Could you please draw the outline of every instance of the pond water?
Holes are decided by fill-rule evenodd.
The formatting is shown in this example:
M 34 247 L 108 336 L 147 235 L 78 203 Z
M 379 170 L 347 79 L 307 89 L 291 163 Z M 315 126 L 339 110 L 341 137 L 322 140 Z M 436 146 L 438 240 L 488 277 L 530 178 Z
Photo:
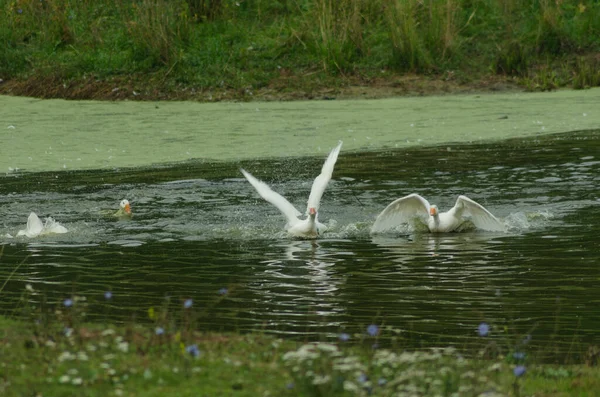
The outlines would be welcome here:
M 90 318 L 145 319 L 148 308 L 169 302 L 179 312 L 184 299 L 193 298 L 202 330 L 261 331 L 310 340 L 335 339 L 340 332 L 361 334 L 369 323 L 395 329 L 387 332 L 411 347 L 447 345 L 465 346 L 476 342 L 476 327 L 482 320 L 492 325 L 492 335 L 503 335 L 504 344 L 531 335 L 532 345 L 545 346 L 557 354 L 578 354 L 590 344 L 600 344 L 599 290 L 600 252 L 596 236 L 600 235 L 600 130 L 586 130 L 497 140 L 490 142 L 347 151 L 345 143 L 323 200 L 319 219 L 330 227 L 322 239 L 311 241 L 289 239 L 283 231 L 284 219 L 275 208 L 260 198 L 238 170 L 243 167 L 265 181 L 303 211 L 313 179 L 318 173 L 327 152 L 337 141 L 329 139 L 319 156 L 267 157 L 258 152 L 225 161 L 191 161 L 153 166 L 68 171 L 8 172 L 0 185 L 0 235 L 3 251 L 0 261 L 0 281 L 9 279 L 1 293 L 0 314 L 18 314 L 25 285 L 33 285 L 32 304 L 58 307 L 65 298 L 78 295 L 88 298 Z M 470 232 L 430 235 L 407 230 L 371 237 L 369 230 L 376 215 L 392 200 L 415 191 L 443 209 L 451 207 L 459 194 L 464 194 L 484 205 L 507 225 L 507 233 Z M 69 229 L 69 233 L 32 239 L 7 237 L 23 228 L 29 211 L 53 217 Z M 108 215 L 123 197 L 132 201 L 133 219 L 117 220 Z M 103 293 L 109 289 L 114 296 L 105 302 Z M 227 295 L 218 295 L 221 288 L 228 289 Z

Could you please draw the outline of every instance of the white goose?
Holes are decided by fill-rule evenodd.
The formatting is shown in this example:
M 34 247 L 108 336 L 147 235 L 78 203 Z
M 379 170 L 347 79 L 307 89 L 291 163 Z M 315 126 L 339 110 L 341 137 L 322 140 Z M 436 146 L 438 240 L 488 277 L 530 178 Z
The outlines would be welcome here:
M 417 194 L 411 194 L 396 200 L 390 204 L 378 215 L 374 224 L 371 229 L 371 233 L 379 233 L 393 228 L 403 223 L 407 223 L 416 218 L 424 222 L 431 233 L 439 233 L 456 231 L 468 218 L 477 228 L 488 231 L 504 231 L 506 226 L 481 205 L 465 196 L 459 196 L 454 207 L 447 212 L 439 213 L 436 205 L 432 205 L 424 198 Z
M 123 199 L 120 203 L 119 208 L 113 215 L 114 217 L 125 218 L 131 218 L 132 216 L 131 207 L 130 203 L 127 199 Z
M 49 217 L 45 219 L 45 223 L 43 224 L 39 217 L 33 212 L 31 212 L 28 218 L 26 229 L 20 230 L 17 234 L 17 236 L 25 236 L 31 238 L 36 237 L 41 235 L 54 234 L 61 234 L 69 232 L 65 227 L 56 222 L 53 218 Z
M 329 154 L 322 168 L 320 175 L 314 180 L 308 200 L 306 213 L 307 219 L 300 219 L 301 213 L 287 200 L 284 197 L 270 189 L 267 184 L 259 180 L 243 169 L 240 170 L 246 178 L 258 192 L 261 197 L 278 208 L 287 219 L 286 229 L 289 234 L 295 237 L 314 238 L 323 232 L 326 228 L 322 223 L 318 222 L 318 212 L 321 198 L 331 178 L 336 161 L 342 145 L 341 140 L 336 147 Z

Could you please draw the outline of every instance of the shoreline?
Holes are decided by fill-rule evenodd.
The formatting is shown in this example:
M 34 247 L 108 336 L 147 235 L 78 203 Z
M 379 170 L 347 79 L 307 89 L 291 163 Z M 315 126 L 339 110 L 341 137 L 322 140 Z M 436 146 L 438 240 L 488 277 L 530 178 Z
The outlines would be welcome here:
M 384 99 L 398 97 L 431 96 L 500 93 L 519 93 L 530 92 L 512 77 L 493 75 L 467 82 L 461 81 L 451 75 L 445 78 L 424 76 L 413 74 L 392 74 L 386 72 L 385 76 L 374 78 L 354 76 L 332 79 L 323 84 L 315 84 L 307 78 L 289 76 L 272 81 L 265 87 L 254 89 L 250 87 L 242 89 L 226 88 L 204 88 L 191 85 L 168 85 L 153 77 L 116 77 L 100 80 L 92 77 L 73 79 L 66 81 L 58 80 L 51 76 L 35 76 L 25 79 L 15 79 L 0 81 L 0 95 L 47 99 L 117 101 L 121 100 L 142 101 L 191 101 L 203 103 L 218 102 L 262 102 L 316 100 Z

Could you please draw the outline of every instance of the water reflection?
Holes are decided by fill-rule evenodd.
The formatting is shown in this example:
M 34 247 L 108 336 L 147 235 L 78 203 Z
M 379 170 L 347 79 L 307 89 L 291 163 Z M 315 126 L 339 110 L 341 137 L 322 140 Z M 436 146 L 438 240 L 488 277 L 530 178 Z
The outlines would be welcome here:
M 33 298 L 51 310 L 73 294 L 86 295 L 91 306 L 90 319 L 110 317 L 117 321 L 144 320 L 149 306 L 164 304 L 165 295 L 170 297 L 174 310 L 181 310 L 182 300 L 193 297 L 196 307 L 203 307 L 202 328 L 214 330 L 257 330 L 306 339 L 333 338 L 338 332 L 359 332 L 372 323 L 394 327 L 412 347 L 453 343 L 461 347 L 471 341 L 479 322 L 485 321 L 516 338 L 531 332 L 534 342 L 565 348 L 599 342 L 597 307 L 598 250 L 594 250 L 600 223 L 598 184 L 600 179 L 600 134 L 590 131 L 531 140 L 518 140 L 489 145 L 475 145 L 373 153 L 341 154 L 321 209 L 331 231 L 318 241 L 288 239 L 278 210 L 265 205 L 239 173 L 239 164 L 189 164 L 160 169 L 128 170 L 126 183 L 120 171 L 22 175 L 5 178 L 0 186 L 0 235 L 21 228 L 29 210 L 53 216 L 73 232 L 39 239 L 2 239 L 4 250 L 0 262 L 0 281 L 10 278 L 1 294 L 0 313 L 16 313 L 26 282 L 37 290 Z M 466 194 L 492 211 L 510 227 L 507 233 L 462 232 L 437 235 L 410 230 L 374 237 L 368 233 L 375 216 L 394 198 L 413 192 L 423 194 L 442 206 L 451 206 L 457 195 Z M 323 163 L 321 158 L 266 161 L 251 165 L 296 205 L 304 205 L 313 177 L 311 170 Z M 128 223 L 101 216 L 100 210 L 113 206 L 124 196 L 132 201 L 135 216 Z M 114 293 L 108 315 L 103 294 L 107 289 Z M 222 298 L 217 290 L 227 287 L 230 292 Z

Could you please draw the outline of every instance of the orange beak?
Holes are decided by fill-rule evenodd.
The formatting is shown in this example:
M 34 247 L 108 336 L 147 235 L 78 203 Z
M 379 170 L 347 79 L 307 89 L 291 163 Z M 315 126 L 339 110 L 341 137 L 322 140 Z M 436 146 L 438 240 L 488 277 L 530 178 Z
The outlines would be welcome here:
M 131 211 L 130 204 L 126 204 L 124 208 L 124 210 L 127 214 L 131 214 Z
M 315 215 L 316 213 L 316 211 L 314 207 L 310 207 L 312 208 L 309 208 L 309 214 L 311 215 Z
M 431 216 L 435 216 L 437 211 L 436 210 L 436 209 L 432 207 L 431 209 L 430 207 L 430 214 Z

